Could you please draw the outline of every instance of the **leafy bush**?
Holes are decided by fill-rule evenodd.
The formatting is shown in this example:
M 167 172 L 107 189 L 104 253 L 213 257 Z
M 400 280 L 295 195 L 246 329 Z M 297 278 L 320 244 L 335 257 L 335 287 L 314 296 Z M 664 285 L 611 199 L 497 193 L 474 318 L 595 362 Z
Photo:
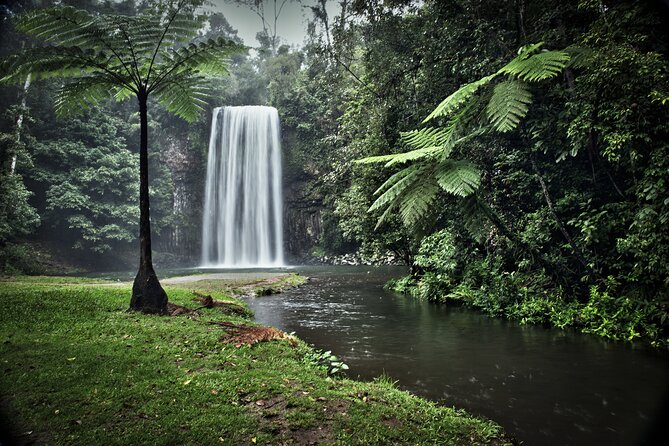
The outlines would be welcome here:
M 638 339 L 646 339 L 655 345 L 667 344 L 666 332 L 667 312 L 656 302 L 634 300 L 626 296 L 615 297 L 613 293 L 615 286 L 608 285 L 603 291 L 597 286 L 591 287 L 589 300 L 580 310 L 579 316 L 583 331 L 587 333 L 593 333 L 609 339 L 630 341 Z
M 314 364 L 324 370 L 330 375 L 342 375 L 350 367 L 330 352 L 317 349 L 311 349 L 306 354 L 304 360 L 308 363 Z
M 38 274 L 43 274 L 45 271 L 44 265 L 40 261 L 41 255 L 31 245 L 18 243 L 9 243 L 0 247 L 0 274 L 14 275 L 17 274 L 27 274 L 31 275 Z

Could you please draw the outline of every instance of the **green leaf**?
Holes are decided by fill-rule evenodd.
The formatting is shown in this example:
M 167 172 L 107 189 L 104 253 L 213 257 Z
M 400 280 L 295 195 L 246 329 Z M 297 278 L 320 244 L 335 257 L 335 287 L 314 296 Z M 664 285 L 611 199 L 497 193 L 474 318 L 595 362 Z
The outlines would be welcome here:
M 458 161 L 448 160 L 439 164 L 435 174 L 436 180 L 440 187 L 446 192 L 457 196 L 464 197 L 473 193 L 480 186 L 480 172 L 470 161 Z
M 495 73 L 461 87 L 455 92 L 450 95 L 437 106 L 423 122 L 425 123 L 437 117 L 444 116 L 448 116 L 463 106 L 471 97 L 475 93 L 482 87 L 486 85 L 496 77 L 499 73 Z
M 401 153 L 377 156 L 369 157 L 354 161 L 355 163 L 362 164 L 368 164 L 384 162 L 386 163 L 384 167 L 389 167 L 397 164 L 401 164 L 420 159 L 433 156 L 443 151 L 443 147 L 424 147 L 426 148 L 417 149 L 412 151 Z
M 515 80 L 509 80 L 500 83 L 495 86 L 493 94 L 486 108 L 487 115 L 495 129 L 501 132 L 507 132 L 516 128 L 522 119 L 527 113 L 532 100 L 532 95 L 525 83 Z
M 386 188 L 388 183 L 393 180 L 392 186 L 391 186 L 377 198 L 368 211 L 372 212 L 392 202 L 408 189 L 420 176 L 423 173 L 424 169 L 418 166 L 410 166 L 402 171 L 402 175 L 400 177 L 397 173 L 376 191 L 378 192 Z
M 556 76 L 562 72 L 570 58 L 568 53 L 560 51 L 544 51 L 528 56 L 527 52 L 522 52 L 521 54 L 499 70 L 496 74 L 505 74 L 513 76 L 521 80 L 533 82 L 539 81 L 551 78 Z M 536 43 L 535 50 L 540 45 Z
M 439 190 L 439 186 L 432 176 L 421 181 L 414 183 L 413 187 L 409 188 L 403 196 L 400 205 L 400 213 L 402 220 L 405 225 L 410 227 L 415 225 L 428 214 L 432 204 L 438 195 Z

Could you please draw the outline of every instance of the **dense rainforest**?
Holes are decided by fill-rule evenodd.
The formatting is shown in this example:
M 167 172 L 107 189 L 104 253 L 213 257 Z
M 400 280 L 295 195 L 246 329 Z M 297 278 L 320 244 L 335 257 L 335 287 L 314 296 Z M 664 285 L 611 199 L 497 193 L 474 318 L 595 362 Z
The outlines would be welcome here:
M 411 275 L 388 284 L 391 289 L 435 302 L 452 302 L 523 322 L 575 328 L 618 340 L 641 340 L 667 347 L 669 330 L 669 11 L 666 1 L 544 1 L 526 0 L 390 1 L 303 2 L 309 18 L 303 46 L 282 45 L 275 28 L 259 32 L 257 48 L 231 57 L 230 76 L 213 81 L 205 109 L 226 105 L 261 104 L 277 107 L 282 122 L 286 246 L 292 263 L 345 259 L 369 263 L 396 262 L 408 265 Z M 134 104 L 110 100 L 71 120 L 56 119 L 54 108 L 59 80 L 27 78 L 21 85 L 0 87 L 4 111 L 0 124 L 0 266 L 5 273 L 132 268 L 137 235 L 138 117 Z M 157 267 L 188 266 L 198 263 L 206 154 L 211 112 L 189 124 L 151 104 L 149 152 L 155 259 Z M 0 55 L 5 56 L 36 44 L 14 29 L 12 16 L 52 2 L 9 2 L 0 12 Z M 95 12 L 135 15 L 152 2 L 67 0 L 62 3 Z M 243 43 L 223 14 L 210 13 L 202 37 L 222 37 Z

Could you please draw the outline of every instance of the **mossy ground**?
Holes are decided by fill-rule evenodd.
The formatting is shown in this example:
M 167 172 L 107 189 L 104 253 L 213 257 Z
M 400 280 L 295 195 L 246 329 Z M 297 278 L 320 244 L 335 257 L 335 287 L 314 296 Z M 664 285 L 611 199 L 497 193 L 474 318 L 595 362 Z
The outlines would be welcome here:
M 386 380 L 369 383 L 328 377 L 327 371 L 308 359 L 313 350 L 302 342 L 273 341 L 238 347 L 220 341 L 225 331 L 209 322 L 252 323 L 242 315 L 228 314 L 215 307 L 176 317 L 146 315 L 128 312 L 130 285 L 115 286 L 85 279 L 29 277 L 0 282 L 0 392 L 2 413 L 8 425 L 2 428 L 19 444 L 141 445 L 286 444 L 402 444 L 439 445 L 506 444 L 501 427 L 450 408 L 442 407 L 399 390 Z M 185 290 L 183 286 L 166 286 L 170 302 L 194 309 L 199 307 L 191 292 L 201 284 L 193 281 Z M 231 295 L 216 291 L 213 283 L 206 283 L 203 291 L 217 299 L 235 301 Z M 218 289 L 227 289 L 223 282 Z

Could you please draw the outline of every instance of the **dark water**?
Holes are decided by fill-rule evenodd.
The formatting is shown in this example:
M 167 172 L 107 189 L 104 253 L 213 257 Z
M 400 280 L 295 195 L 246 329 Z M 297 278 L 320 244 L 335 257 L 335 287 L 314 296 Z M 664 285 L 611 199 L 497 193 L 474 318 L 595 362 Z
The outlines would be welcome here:
M 384 373 L 399 381 L 400 387 L 449 406 L 455 406 L 495 420 L 526 445 L 620 445 L 663 444 L 651 432 L 666 434 L 669 421 L 665 413 L 669 387 L 669 355 L 618 343 L 608 343 L 596 337 L 558 330 L 523 326 L 460 309 L 433 305 L 385 292 L 381 286 L 388 278 L 402 276 L 403 270 L 395 268 L 334 267 L 297 268 L 313 280 L 307 285 L 280 295 L 249 300 L 258 321 L 291 332 L 322 349 L 331 350 L 350 366 L 350 375 L 369 380 Z

